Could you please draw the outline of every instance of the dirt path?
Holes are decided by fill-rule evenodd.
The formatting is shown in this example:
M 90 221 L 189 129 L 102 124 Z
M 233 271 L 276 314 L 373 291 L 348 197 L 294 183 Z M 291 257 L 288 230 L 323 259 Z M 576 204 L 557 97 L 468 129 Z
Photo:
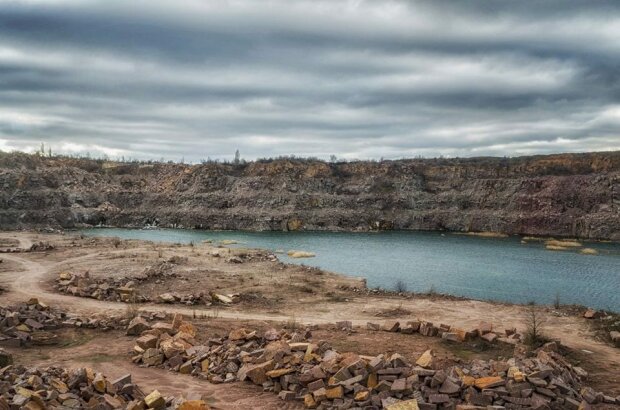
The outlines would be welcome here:
M 284 403 L 276 395 L 263 391 L 261 387 L 249 383 L 215 384 L 190 376 L 152 367 L 148 368 L 137 366 L 127 359 L 134 343 L 133 337 L 128 337 L 119 332 L 99 333 L 95 338 L 92 334 L 72 335 L 78 341 L 86 337 L 86 341 L 67 347 L 43 346 L 45 347 L 12 350 L 17 358 L 18 363 L 41 367 L 58 366 L 69 368 L 90 367 L 112 379 L 128 374 L 132 374 L 132 379 L 145 393 L 156 389 L 166 396 L 177 396 L 195 393 L 202 395 L 213 410 L 228 409 L 255 409 L 264 410 L 285 408 Z M 291 406 L 289 408 L 303 408 L 303 406 Z
M 323 303 L 313 312 L 306 309 L 297 309 L 287 313 L 245 312 L 228 309 L 199 308 L 174 305 L 148 304 L 140 305 L 140 309 L 151 312 L 160 311 L 189 315 L 212 316 L 233 319 L 278 321 L 285 322 L 293 320 L 306 324 L 324 324 L 342 320 L 350 320 L 356 325 L 364 326 L 368 321 L 380 322 L 385 321 L 376 317 L 376 312 L 399 306 L 411 313 L 389 319 L 405 321 L 417 318 L 473 329 L 481 320 L 493 323 L 496 328 L 512 327 L 523 328 L 523 320 L 526 309 L 519 305 L 497 305 L 486 302 L 469 300 L 462 301 L 421 299 L 396 301 L 389 298 L 376 297 L 357 300 L 345 303 Z M 6 278 L 4 282 L 9 284 L 10 292 L 2 296 L 16 302 L 35 297 L 49 304 L 62 305 L 65 309 L 80 313 L 97 313 L 127 310 L 127 305 L 123 303 L 76 297 L 48 291 L 43 286 L 48 276 L 48 272 L 63 264 L 86 260 L 98 256 L 98 251 L 81 256 L 45 265 L 17 254 L 5 254 L 3 258 L 22 265 L 23 270 L 11 278 Z M 601 354 L 620 363 L 620 355 L 617 350 L 605 344 L 592 339 L 592 335 L 583 319 L 574 317 L 552 316 L 546 318 L 545 330 L 550 337 L 560 339 L 564 344 L 577 349 L 583 349 Z

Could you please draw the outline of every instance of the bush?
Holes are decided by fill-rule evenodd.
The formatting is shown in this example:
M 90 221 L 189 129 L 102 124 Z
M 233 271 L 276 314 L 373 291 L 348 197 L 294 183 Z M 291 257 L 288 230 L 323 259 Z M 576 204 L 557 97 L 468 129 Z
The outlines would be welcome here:
M 396 281 L 394 286 L 394 290 L 399 293 L 406 293 L 407 291 L 407 286 L 405 282 L 402 280 L 400 279 Z

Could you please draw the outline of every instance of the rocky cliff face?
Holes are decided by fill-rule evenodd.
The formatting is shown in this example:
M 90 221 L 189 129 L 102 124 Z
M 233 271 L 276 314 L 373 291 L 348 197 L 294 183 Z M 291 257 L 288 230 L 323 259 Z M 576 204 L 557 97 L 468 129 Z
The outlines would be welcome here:
M 228 164 L 185 165 L 181 164 L 132 164 L 80 159 L 44 158 L 23 154 L 0 154 L 0 228 L 9 229 L 24 227 L 74 227 L 99 224 L 140 227 L 156 221 L 160 226 L 211 229 L 284 230 L 350 230 L 405 229 L 463 231 L 486 231 L 620 240 L 620 151 L 603 153 L 573 154 L 512 158 L 430 159 L 372 162 L 329 163 L 307 160 L 277 160 L 236 165 Z

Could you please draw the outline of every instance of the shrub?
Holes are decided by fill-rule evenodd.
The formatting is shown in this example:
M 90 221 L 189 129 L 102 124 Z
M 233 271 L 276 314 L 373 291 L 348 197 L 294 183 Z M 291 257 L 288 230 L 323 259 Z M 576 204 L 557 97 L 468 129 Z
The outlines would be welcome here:
M 555 309 L 559 309 L 561 307 L 561 303 L 560 296 L 559 292 L 556 292 L 555 298 L 554 300 L 554 304 L 553 304 Z
M 400 279 L 396 281 L 394 286 L 394 290 L 399 293 L 403 293 L 407 292 L 407 286 L 405 282 L 402 280 Z
M 543 329 L 544 319 L 540 316 L 535 307 L 536 306 L 531 306 L 526 314 L 525 322 L 526 328 L 524 336 L 524 343 L 534 349 L 539 347 L 550 340 L 543 334 Z

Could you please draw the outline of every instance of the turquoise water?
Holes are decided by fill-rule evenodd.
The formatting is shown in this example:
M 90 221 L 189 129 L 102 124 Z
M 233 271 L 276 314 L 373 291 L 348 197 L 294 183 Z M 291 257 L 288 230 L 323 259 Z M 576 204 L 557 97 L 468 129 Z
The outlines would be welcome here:
M 280 254 L 281 261 L 309 265 L 344 274 L 366 278 L 369 287 L 393 288 L 398 279 L 404 281 L 408 290 L 422 292 L 434 288 L 437 292 L 479 299 L 487 299 L 523 303 L 552 304 L 558 293 L 562 303 L 573 303 L 620 312 L 620 245 L 607 243 L 586 243 L 585 246 L 597 249 L 600 255 L 588 256 L 572 251 L 547 251 L 539 241 L 523 245 L 517 237 L 501 239 L 423 232 L 398 231 L 374 233 L 280 232 L 251 232 L 229 231 L 223 232 L 184 230 L 140 230 L 101 228 L 84 230 L 87 235 L 106 236 L 117 236 L 122 238 L 185 243 L 202 241 L 206 239 L 217 241 L 227 239 L 239 241 L 238 246 L 288 251 L 292 249 L 315 252 L 316 258 L 292 259 Z

